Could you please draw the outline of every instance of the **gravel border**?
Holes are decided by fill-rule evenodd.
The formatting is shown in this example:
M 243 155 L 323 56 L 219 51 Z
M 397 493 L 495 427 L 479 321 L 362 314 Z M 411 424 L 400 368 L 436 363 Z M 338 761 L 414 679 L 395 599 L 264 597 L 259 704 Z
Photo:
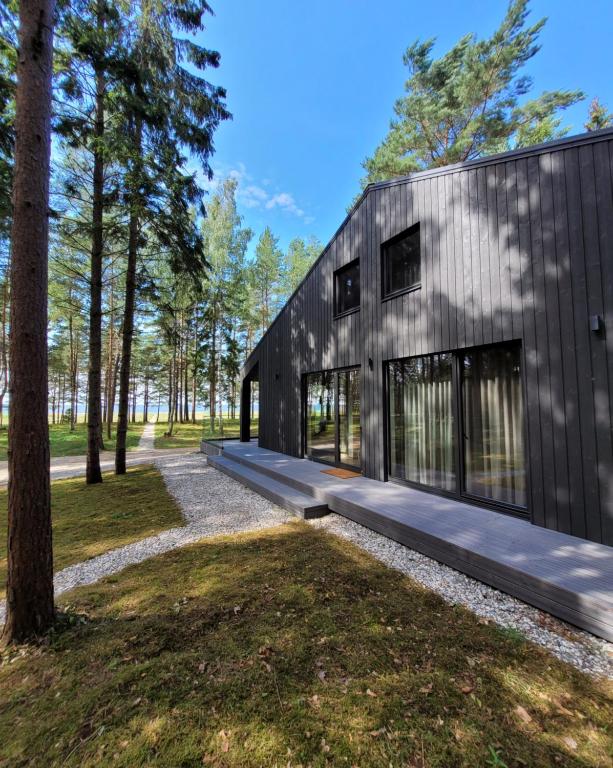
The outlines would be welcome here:
M 439 595 L 449 604 L 464 606 L 484 620 L 494 622 L 502 627 L 520 632 L 523 636 L 548 650 L 555 656 L 587 674 L 613 679 L 613 644 L 587 633 L 517 599 L 339 515 L 333 513 L 325 517 L 308 522 L 314 526 L 350 541 L 363 549 L 388 566 L 403 573 Z
M 54 576 L 55 597 L 78 586 L 91 584 L 128 566 L 207 537 L 265 529 L 289 521 L 292 515 L 223 473 L 208 466 L 203 454 L 193 453 L 172 457 L 162 456 L 154 459 L 169 491 L 180 507 L 187 523 L 184 527 L 170 529 L 62 570 Z M 464 606 L 481 618 L 520 633 L 528 639 L 547 649 L 555 656 L 587 674 L 613 678 L 613 645 L 556 619 L 548 614 L 337 514 L 332 513 L 326 517 L 308 521 L 311 525 L 352 542 L 385 564 L 407 575 L 438 594 L 447 602 Z M 4 622 L 5 604 L 0 601 L 0 624 Z
M 153 462 L 159 469 L 169 491 L 181 509 L 187 525 L 166 530 L 155 535 L 110 551 L 86 561 L 69 566 L 54 575 L 55 598 L 75 587 L 92 584 L 127 567 L 176 548 L 213 536 L 259 530 L 287 522 L 293 515 L 229 477 L 206 465 L 202 454 L 184 454 L 179 456 L 154 458 Z M 0 600 L 0 626 L 5 622 L 5 602 Z

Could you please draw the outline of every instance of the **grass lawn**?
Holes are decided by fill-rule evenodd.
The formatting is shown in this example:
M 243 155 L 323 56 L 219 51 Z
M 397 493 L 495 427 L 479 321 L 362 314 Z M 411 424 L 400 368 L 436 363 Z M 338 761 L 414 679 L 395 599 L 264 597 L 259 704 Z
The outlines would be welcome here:
M 218 428 L 214 432 L 210 428 L 210 419 L 203 419 L 194 424 L 174 424 L 172 437 L 163 437 L 168 428 L 167 422 L 159 422 L 155 424 L 155 448 L 199 447 L 201 439 L 220 438 L 222 435 Z M 223 437 L 228 438 L 238 438 L 240 433 L 240 419 L 227 419 L 223 423 Z M 252 424 L 252 431 L 257 433 L 257 419 Z
M 103 484 L 87 486 L 83 478 L 55 480 L 52 484 L 52 505 L 54 560 L 55 571 L 60 570 L 68 565 L 88 559 L 112 549 L 183 523 L 183 518 L 177 506 L 168 493 L 159 472 L 153 466 L 140 466 L 129 469 L 124 477 L 105 472 Z M 3 487 L 0 491 L 0 586 L 3 594 L 6 578 L 7 491 Z
M 482 623 L 465 609 L 454 607 L 342 540 L 298 522 L 268 531 L 205 541 L 132 567 L 98 585 L 81 588 L 65 597 L 71 608 L 62 628 L 50 636 L 48 646 L 5 654 L 0 671 L 0 766 L 293 766 L 411 766 L 415 768 L 609 766 L 613 748 L 613 699 L 610 685 L 587 678 L 519 637 Z
M 80 423 L 75 426 L 75 431 L 71 433 L 68 424 L 49 425 L 50 437 L 50 446 L 51 458 L 60 457 L 85 455 L 87 451 L 87 424 Z M 140 439 L 144 426 L 144 424 L 129 424 L 127 439 L 128 450 L 136 448 Z M 8 434 L 7 429 L 3 427 L 0 431 L 0 460 L 7 460 Z M 115 450 L 115 439 L 116 433 L 114 430 L 113 437 L 110 441 L 105 438 L 104 444 L 106 450 Z

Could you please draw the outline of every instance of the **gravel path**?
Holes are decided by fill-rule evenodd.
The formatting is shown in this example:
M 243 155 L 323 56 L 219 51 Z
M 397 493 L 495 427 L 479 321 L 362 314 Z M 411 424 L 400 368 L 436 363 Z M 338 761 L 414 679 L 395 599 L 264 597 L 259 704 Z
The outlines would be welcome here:
M 138 451 L 147 450 L 154 450 L 155 427 L 153 423 L 147 423 L 144 428 L 137 448 Z
M 222 473 L 207 466 L 201 453 L 157 457 L 153 460 L 161 472 L 169 491 L 179 504 L 186 521 L 186 526 L 163 531 L 159 534 L 111 551 L 95 558 L 69 567 L 57 573 L 54 580 L 56 596 L 78 586 L 93 583 L 130 565 L 206 537 L 263 529 L 283 523 L 291 518 L 290 514 Z M 441 596 L 450 604 L 461 604 L 483 619 L 520 633 L 532 641 L 546 648 L 556 656 L 588 674 L 613 677 L 613 645 L 555 619 L 541 611 L 336 514 L 331 514 L 323 518 L 311 521 L 312 525 L 353 542 L 387 565 L 409 576 Z M 138 446 L 148 451 L 150 447 L 143 439 L 153 441 L 153 425 L 148 425 Z M 0 625 L 4 619 L 4 604 L 0 602 Z
M 68 567 L 54 575 L 55 597 L 75 587 L 94 583 L 131 565 L 206 537 L 239 532 L 258 530 L 280 524 L 291 518 L 291 514 L 277 506 L 223 474 L 205 464 L 202 454 L 193 454 L 155 458 L 155 463 L 161 471 L 168 489 L 180 506 L 186 521 L 185 527 L 169 529 L 158 534 L 110 551 L 94 558 Z M 3 600 L 0 604 L 0 625 L 4 622 L 5 606 Z

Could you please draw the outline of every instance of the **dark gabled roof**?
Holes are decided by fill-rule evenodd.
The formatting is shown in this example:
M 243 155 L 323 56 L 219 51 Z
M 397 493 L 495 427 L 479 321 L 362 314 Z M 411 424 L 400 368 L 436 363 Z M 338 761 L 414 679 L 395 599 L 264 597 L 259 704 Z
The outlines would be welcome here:
M 326 254 L 335 240 L 356 211 L 371 191 L 447 174 L 462 170 L 494 165 L 510 160 L 528 157 L 561 148 L 570 148 L 576 146 L 594 143 L 607 138 L 613 138 L 613 127 L 561 138 L 524 148 L 516 149 L 463 162 L 417 172 L 385 181 L 372 183 L 367 186 L 348 212 L 343 220 L 318 257 L 273 320 L 250 354 L 241 370 L 241 375 L 245 375 L 251 367 L 250 361 L 266 337 L 312 272 Z

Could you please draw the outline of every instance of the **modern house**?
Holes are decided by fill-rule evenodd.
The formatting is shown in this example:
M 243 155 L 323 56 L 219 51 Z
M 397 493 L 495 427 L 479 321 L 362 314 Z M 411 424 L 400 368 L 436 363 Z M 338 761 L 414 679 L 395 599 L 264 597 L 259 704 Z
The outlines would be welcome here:
M 251 381 L 259 381 L 259 449 L 357 471 L 383 489 L 398 484 L 412 490 L 406 508 L 423 505 L 424 513 L 439 521 L 461 509 L 494 540 L 513 536 L 515 551 L 527 548 L 542 528 L 571 535 L 550 540 L 554 549 L 582 543 L 574 537 L 602 544 L 589 557 L 610 564 L 595 577 L 598 594 L 613 594 L 613 396 L 613 130 L 602 130 L 368 186 L 243 367 L 242 441 L 248 441 Z M 468 556 L 450 564 L 472 573 Z M 497 520 L 524 523 L 507 531 Z M 613 623 L 609 605 L 606 618 L 611 636 Z M 578 572 L 583 566 L 567 561 L 567 567 Z M 556 612 L 581 624 L 570 612 Z

